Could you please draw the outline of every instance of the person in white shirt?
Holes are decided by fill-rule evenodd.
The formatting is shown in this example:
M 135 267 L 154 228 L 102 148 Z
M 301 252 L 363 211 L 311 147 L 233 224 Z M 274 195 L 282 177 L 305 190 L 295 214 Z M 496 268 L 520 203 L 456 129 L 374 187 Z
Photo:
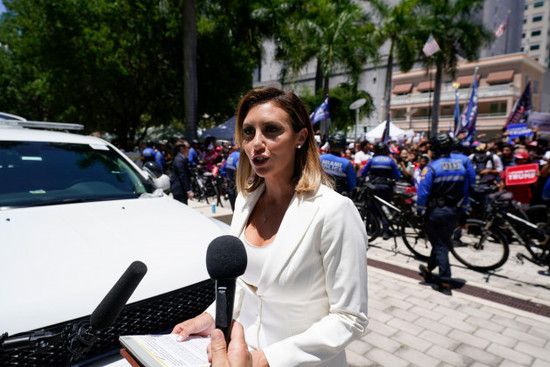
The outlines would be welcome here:
M 368 160 L 372 158 L 372 155 L 369 150 L 370 146 L 369 142 L 367 140 L 363 140 L 360 144 L 360 150 L 355 153 L 354 162 L 354 166 L 356 173 L 357 176 L 359 176 L 362 169 L 366 164 Z

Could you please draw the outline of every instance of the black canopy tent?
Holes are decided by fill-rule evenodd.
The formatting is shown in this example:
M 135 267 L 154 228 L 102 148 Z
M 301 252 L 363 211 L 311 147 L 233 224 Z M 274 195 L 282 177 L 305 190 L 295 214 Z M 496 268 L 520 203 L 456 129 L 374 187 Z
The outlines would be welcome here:
M 236 120 L 236 116 L 234 116 L 229 119 L 223 123 L 213 128 L 203 131 L 201 137 L 212 136 L 216 138 L 216 139 L 225 140 L 231 141 L 234 136 Z

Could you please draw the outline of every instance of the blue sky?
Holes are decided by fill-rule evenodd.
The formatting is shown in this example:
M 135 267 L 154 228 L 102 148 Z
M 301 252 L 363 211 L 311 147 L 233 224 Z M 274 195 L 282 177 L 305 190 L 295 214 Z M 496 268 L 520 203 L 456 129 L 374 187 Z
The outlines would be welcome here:
M 5 6 L 3 4 L 2 0 L 0 0 L 0 13 L 2 13 L 6 11 Z

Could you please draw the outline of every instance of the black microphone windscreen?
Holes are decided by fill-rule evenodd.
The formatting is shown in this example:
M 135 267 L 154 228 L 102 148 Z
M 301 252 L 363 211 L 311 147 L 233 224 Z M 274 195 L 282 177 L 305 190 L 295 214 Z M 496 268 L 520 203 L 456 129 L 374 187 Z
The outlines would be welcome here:
M 104 329 L 112 325 L 122 310 L 144 276 L 147 271 L 146 265 L 142 262 L 138 261 L 134 261 L 128 268 L 92 313 L 90 319 L 92 330 L 96 331 Z
M 215 280 L 226 279 L 234 279 L 241 275 L 245 272 L 247 264 L 247 253 L 241 240 L 234 236 L 228 235 L 224 235 L 214 239 L 209 245 L 206 256 L 206 262 L 207 270 L 211 278 Z

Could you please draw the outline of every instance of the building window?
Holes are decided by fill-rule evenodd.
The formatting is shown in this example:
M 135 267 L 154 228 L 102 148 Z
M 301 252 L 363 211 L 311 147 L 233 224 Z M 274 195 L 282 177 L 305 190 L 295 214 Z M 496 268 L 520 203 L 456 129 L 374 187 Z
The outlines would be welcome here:
M 501 115 L 506 114 L 506 106 L 507 106 L 506 102 L 499 102 L 495 103 L 491 103 L 489 107 L 489 111 L 490 115 Z
M 522 39 L 525 38 L 525 33 L 522 33 Z
M 528 5 L 527 3 L 524 7 L 525 11 L 526 10 L 528 9 Z
M 537 31 L 533 31 L 531 32 L 531 36 L 540 36 L 541 34 L 541 30 L 535 30 Z
M 523 24 L 526 24 L 527 23 L 527 19 L 523 19 Z
M 531 45 L 530 48 L 531 51 L 535 50 L 539 50 L 540 49 L 540 45 L 536 44 L 537 45 Z
M 396 109 L 398 110 L 393 110 L 394 114 L 393 118 L 397 120 L 398 119 L 405 119 L 406 110 L 404 109 Z
M 542 7 L 544 5 L 544 1 L 538 1 L 534 3 L 534 8 Z
M 535 22 L 537 22 L 542 21 L 543 17 L 544 16 L 537 16 L 533 17 L 532 21 Z

